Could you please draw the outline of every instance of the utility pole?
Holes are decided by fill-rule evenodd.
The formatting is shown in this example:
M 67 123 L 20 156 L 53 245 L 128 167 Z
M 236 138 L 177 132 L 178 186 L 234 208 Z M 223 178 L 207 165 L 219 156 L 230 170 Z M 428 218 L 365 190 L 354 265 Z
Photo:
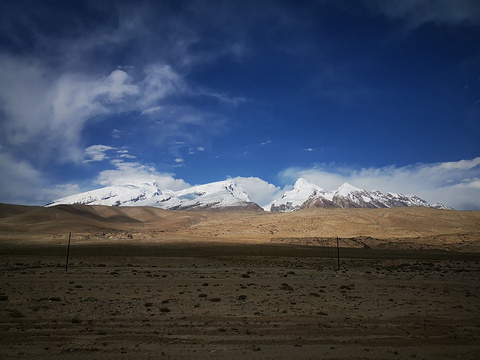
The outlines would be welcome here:
M 68 267 L 69 255 L 70 249 L 71 237 L 71 233 L 70 231 L 69 235 L 67 251 L 66 262 L 66 266 L 65 270 L 68 271 Z
M 339 239 L 337 235 L 337 268 L 339 272 L 340 268 L 340 259 L 339 244 Z

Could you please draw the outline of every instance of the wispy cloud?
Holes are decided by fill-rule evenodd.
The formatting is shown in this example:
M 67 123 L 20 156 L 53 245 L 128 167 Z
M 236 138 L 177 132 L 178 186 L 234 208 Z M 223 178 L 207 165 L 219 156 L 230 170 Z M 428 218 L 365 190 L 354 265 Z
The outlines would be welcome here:
M 115 139 L 119 139 L 123 134 L 124 136 L 124 132 L 118 129 L 113 129 L 112 132 L 111 137 Z
M 410 28 L 415 28 L 425 23 L 431 22 L 439 24 L 448 24 L 452 25 L 456 24 L 477 25 L 480 23 L 480 3 L 475 0 L 457 0 L 453 1 L 445 0 L 414 0 L 392 1 L 375 0 L 365 2 L 369 8 L 376 13 L 395 19 L 404 19 Z
M 115 159 L 110 162 L 113 167 L 113 169 L 104 170 L 100 172 L 94 181 L 94 183 L 104 186 L 113 186 L 129 184 L 136 184 L 144 182 L 157 182 L 161 189 L 179 190 L 184 189 L 190 185 L 181 179 L 175 179 L 172 174 L 158 172 L 153 165 L 143 164 L 137 161 L 125 161 L 122 159 Z
M 77 73 L 56 73 L 37 63 L 20 60 L 10 56 L 0 56 L 0 81 L 3 85 L 0 89 L 0 111 L 5 117 L 0 125 L 3 131 L 0 137 L 7 146 L 14 147 L 30 147 L 32 156 L 39 154 L 47 156 L 56 151 L 61 162 L 83 162 L 83 152 L 81 148 L 83 130 L 91 123 L 101 121 L 107 117 L 127 111 L 137 111 L 159 122 L 162 128 L 163 138 L 180 136 L 191 139 L 198 138 L 199 132 L 211 123 L 216 114 L 207 114 L 189 106 L 164 106 L 159 104 L 171 95 L 183 93 L 187 87 L 181 76 L 169 66 L 152 64 L 145 67 L 143 78 L 136 79 L 125 71 L 116 69 L 106 76 L 93 76 Z M 118 139 L 123 134 L 122 130 L 112 129 L 112 137 Z M 90 160 L 99 161 L 91 157 Z
M 3 142 L 11 146 L 23 146 L 27 145 L 35 149 L 42 148 L 42 154 L 49 153 L 54 150 L 58 150 L 60 161 L 82 161 L 83 155 L 80 146 L 81 133 L 89 121 L 97 121 L 98 117 L 124 110 L 130 102 L 132 97 L 138 98 L 140 94 L 138 85 L 130 83 L 134 80 L 122 70 L 115 70 L 104 77 L 92 77 L 73 73 L 57 74 L 37 63 L 25 61 L 12 57 L 0 56 L 0 81 L 3 85 L 0 89 L 0 110 L 4 116 L 1 125 L 3 129 Z
M 161 106 L 157 106 L 155 107 L 149 108 L 145 110 L 144 109 L 141 113 L 141 115 L 147 115 L 152 114 L 161 110 L 162 110 L 162 108 Z
M 136 159 L 136 156 L 125 153 L 123 155 L 122 153 L 119 157 L 121 158 L 128 159 Z
M 268 140 L 266 141 L 261 143 L 262 146 L 272 143 L 272 140 Z
M 469 160 L 463 160 L 455 162 L 448 162 L 429 164 L 422 163 L 403 167 L 390 166 L 377 168 L 373 167 L 360 169 L 345 167 L 339 167 L 334 164 L 325 164 L 316 166 L 312 168 L 287 168 L 280 173 L 280 177 L 285 181 L 293 182 L 300 177 L 304 178 L 328 190 L 334 190 L 345 182 L 367 190 L 379 190 L 383 192 L 395 192 L 418 195 L 429 202 L 439 202 L 457 209 L 480 209 L 480 157 Z
M 2 176 L 0 176 L 0 198 L 2 202 L 21 204 L 32 204 L 43 205 L 49 202 L 53 199 L 64 197 L 83 191 L 77 184 L 66 184 L 52 185 L 44 175 L 25 160 L 19 160 L 6 153 L 0 152 L 0 167 L 2 170 Z
M 228 131 L 228 118 L 222 114 L 198 108 L 186 104 L 182 106 L 174 105 L 166 105 L 160 110 L 148 115 L 149 119 L 148 130 L 145 130 L 145 138 L 155 145 L 166 144 L 170 147 L 178 147 L 179 141 L 182 142 L 181 147 L 186 147 L 202 143 L 207 139 L 218 135 Z
M 234 106 L 238 106 L 238 105 L 247 101 L 247 99 L 243 97 L 239 96 L 229 96 L 229 95 L 225 93 L 221 93 L 210 90 L 204 89 L 198 89 L 197 92 L 198 95 L 202 95 L 215 98 L 216 99 L 223 103 L 228 104 Z
M 106 159 L 108 159 L 107 152 L 111 150 L 114 150 L 115 148 L 105 145 L 93 145 L 85 149 L 84 153 L 85 159 L 84 161 L 87 162 L 102 161 Z
M 168 65 L 152 64 L 145 67 L 144 71 L 145 75 L 144 79 L 138 84 L 142 90 L 142 95 L 138 100 L 139 104 L 148 107 L 153 105 L 153 107 L 147 108 L 146 111 L 150 112 L 158 110 L 162 106 L 155 106 L 159 101 L 169 96 L 186 90 L 187 86 L 182 76 L 173 70 L 171 66 Z
M 27 162 L 23 160 L 19 161 L 8 154 L 4 153 L 0 153 L 0 167 L 2 170 L 2 176 L 0 176 L 0 194 L 2 201 L 6 202 L 25 203 L 26 199 L 30 198 L 34 192 L 39 190 L 39 186 L 38 184 L 43 182 L 43 177 L 40 172 L 35 169 Z

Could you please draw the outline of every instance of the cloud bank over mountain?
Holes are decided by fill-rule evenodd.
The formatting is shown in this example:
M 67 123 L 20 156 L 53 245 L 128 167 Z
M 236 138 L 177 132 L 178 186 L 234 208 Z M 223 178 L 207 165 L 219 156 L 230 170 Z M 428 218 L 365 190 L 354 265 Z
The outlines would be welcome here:
M 319 165 L 311 169 L 289 168 L 282 171 L 280 176 L 291 181 L 301 177 L 317 184 L 321 184 L 327 189 L 334 189 L 343 183 L 347 182 L 364 189 L 371 190 L 379 190 L 383 192 L 396 191 L 406 194 L 415 194 L 429 201 L 437 201 L 457 209 L 480 209 L 479 199 L 480 195 L 480 157 L 469 160 L 463 160 L 456 162 L 449 162 L 429 164 L 418 164 L 402 167 L 390 166 L 379 168 L 373 168 L 355 169 L 343 167 L 334 167 L 330 165 Z

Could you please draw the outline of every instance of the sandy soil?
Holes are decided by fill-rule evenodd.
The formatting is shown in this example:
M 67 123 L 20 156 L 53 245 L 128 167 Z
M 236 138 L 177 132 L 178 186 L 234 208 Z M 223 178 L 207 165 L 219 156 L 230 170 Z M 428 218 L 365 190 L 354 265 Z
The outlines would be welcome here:
M 439 260 L 430 255 L 425 259 L 342 259 L 340 272 L 336 270 L 336 258 L 269 256 L 195 256 L 161 257 L 99 256 L 92 253 L 72 257 L 66 273 L 64 256 L 3 255 L 0 259 L 0 357 L 10 359 L 51 358 L 74 359 L 87 358 L 110 359 L 293 359 L 476 359 L 480 350 L 480 258 Z
M 0 205 L 0 358 L 17 359 L 285 359 L 477 359 L 480 349 L 480 212 L 441 211 L 429 209 L 331 210 L 317 209 L 289 214 L 273 214 L 251 211 L 174 212 L 148 208 L 123 208 L 66 206 L 46 208 Z M 68 232 L 73 232 L 68 272 L 65 267 Z M 340 245 L 340 270 L 337 262 L 336 235 Z

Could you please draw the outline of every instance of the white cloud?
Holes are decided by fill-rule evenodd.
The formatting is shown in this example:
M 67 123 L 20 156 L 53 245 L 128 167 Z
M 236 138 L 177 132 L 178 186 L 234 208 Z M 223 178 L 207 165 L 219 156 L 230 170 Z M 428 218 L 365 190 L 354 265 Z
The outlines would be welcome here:
M 311 152 L 315 151 L 315 149 L 311 148 L 305 148 L 304 151 Z
M 197 147 L 197 150 L 201 152 L 205 151 L 205 148 L 200 146 L 201 147 Z
M 474 168 L 479 165 L 480 165 L 480 157 L 478 157 L 471 160 L 463 160 L 456 162 L 446 162 L 439 164 L 439 168 L 443 170 L 468 170 Z
M 167 97 L 188 90 L 182 77 L 167 65 L 150 64 L 144 68 L 143 78 L 135 79 L 125 71 L 118 69 L 105 76 L 93 76 L 85 73 L 63 72 L 51 69 L 39 62 L 20 59 L 14 56 L 0 55 L 0 113 L 2 117 L 0 136 L 6 146 L 24 148 L 29 147 L 32 160 L 34 156 L 47 158 L 55 152 L 55 160 L 59 162 L 83 162 L 82 133 L 91 122 L 102 120 L 109 116 L 127 111 L 137 111 L 151 115 L 163 109 L 158 103 Z M 170 130 L 178 130 L 172 134 L 187 132 L 185 123 L 205 126 L 203 119 L 193 108 L 188 111 L 184 107 L 181 116 L 171 120 Z M 113 129 L 111 137 L 118 138 L 124 134 L 121 130 Z M 176 123 L 180 124 L 175 128 Z
M 324 164 L 309 169 L 301 168 L 287 168 L 280 173 L 280 177 L 285 181 L 295 182 L 300 176 L 328 190 L 334 190 L 345 182 L 367 190 L 379 190 L 383 192 L 395 192 L 417 195 L 431 203 L 439 202 L 460 210 L 480 209 L 480 157 L 470 160 L 463 160 L 456 162 L 449 162 L 429 164 L 418 164 L 402 167 L 390 166 L 379 168 L 365 168 L 360 170 L 346 167 L 341 168 Z
M 205 89 L 201 89 L 197 92 L 201 95 L 203 95 L 215 98 L 221 102 L 231 105 L 236 106 L 247 101 L 247 99 L 243 97 L 232 97 L 227 94 L 223 93 L 219 93 L 212 91 L 210 91 Z
M 36 154 L 47 154 L 53 150 L 61 150 L 56 153 L 59 161 L 83 161 L 83 155 L 79 145 L 82 131 L 88 122 L 101 115 L 105 115 L 119 110 L 120 104 L 130 98 L 139 94 L 139 89 L 137 85 L 131 84 L 132 80 L 128 74 L 121 70 L 116 70 L 104 77 L 91 77 L 80 74 L 67 73 L 59 74 L 33 61 L 24 61 L 14 57 L 0 56 L 0 109 L 4 116 L 2 123 L 6 142 L 11 146 L 23 147 L 27 145 L 34 148 L 32 152 Z M 41 148 L 41 152 L 36 151 Z
M 53 200 L 63 198 L 72 195 L 80 193 L 85 190 L 81 189 L 78 184 L 59 184 L 42 189 L 42 196 L 45 200 L 39 204 L 44 205 L 49 202 Z
M 113 129 L 112 132 L 112 133 L 111 137 L 116 139 L 120 138 L 123 134 L 123 131 L 117 129 Z
M 249 196 L 252 201 L 262 206 L 266 205 L 276 198 L 280 197 L 283 193 L 281 188 L 267 182 L 257 177 L 235 177 L 233 179 L 237 185 L 241 187 Z
M 367 6 L 375 13 L 396 19 L 405 19 L 410 28 L 415 28 L 420 26 L 425 23 L 432 22 L 439 24 L 448 24 L 452 25 L 457 24 L 478 25 L 480 22 L 480 3 L 476 0 L 411 0 L 393 1 L 376 0 L 366 2 Z
M 140 100 L 140 104 L 147 106 L 154 104 L 168 96 L 175 93 L 187 90 L 187 86 L 182 77 L 178 74 L 168 65 L 152 64 L 144 68 L 145 77 L 141 83 L 139 84 L 142 90 L 142 96 Z M 145 111 L 151 111 L 159 106 L 149 108 Z
M 191 186 L 183 180 L 173 178 L 172 174 L 166 173 L 161 173 L 156 170 L 154 166 L 143 164 L 139 162 L 127 162 L 121 159 L 116 159 L 111 161 L 111 163 L 114 167 L 114 169 L 105 170 L 100 172 L 94 182 L 97 184 L 104 186 L 113 186 L 129 184 L 136 184 L 144 182 L 157 182 L 160 188 L 174 190 L 180 190 Z
M 267 141 L 261 143 L 262 146 L 272 143 L 272 141 L 271 140 L 267 140 Z
M 183 163 L 184 161 L 184 159 L 180 158 L 176 158 L 175 161 L 177 163 Z
M 120 158 L 133 159 L 134 159 L 137 157 L 126 153 L 124 153 L 120 155 Z
M 102 161 L 106 159 L 108 159 L 107 152 L 114 149 L 113 147 L 105 145 L 93 145 L 85 149 L 84 154 L 85 158 L 85 162 Z
M 149 115 L 151 123 L 148 135 L 151 140 L 157 144 L 174 143 L 174 146 L 178 145 L 179 141 L 183 144 L 194 145 L 205 141 L 205 137 L 210 137 L 221 133 L 227 130 L 226 124 L 227 118 L 218 114 L 193 107 L 186 104 L 182 106 L 164 105 L 162 110 Z
M 121 104 L 133 96 L 139 93 L 138 86 L 129 84 L 132 80 L 128 74 L 120 70 L 116 70 L 106 77 L 92 79 L 82 75 L 70 74 L 62 75 L 53 85 L 51 93 L 51 98 L 46 100 L 51 103 L 52 115 L 51 122 L 44 125 L 54 129 L 52 133 L 52 141 L 61 139 L 66 142 L 65 147 L 75 150 L 74 146 L 78 144 L 80 140 L 81 132 L 88 122 L 100 115 L 110 114 L 118 111 L 122 108 Z
M 0 197 L 2 202 L 23 204 L 28 203 L 28 201 L 42 185 L 43 180 L 41 174 L 26 161 L 18 161 L 11 156 L 5 153 L 0 153 L 0 167 L 2 170 L 2 176 L 0 176 Z
M 7 153 L 0 153 L 0 167 L 2 170 L 2 176 L 0 176 L 0 202 L 33 205 L 31 204 L 43 205 L 52 200 L 74 194 L 81 191 L 79 186 L 75 184 L 50 185 L 45 177 L 36 169 L 31 164 L 24 160 L 19 161 Z
M 148 108 L 148 109 L 142 111 L 141 114 L 142 115 L 147 115 L 152 114 L 154 113 L 162 110 L 162 108 L 161 106 L 157 106 L 157 107 Z

